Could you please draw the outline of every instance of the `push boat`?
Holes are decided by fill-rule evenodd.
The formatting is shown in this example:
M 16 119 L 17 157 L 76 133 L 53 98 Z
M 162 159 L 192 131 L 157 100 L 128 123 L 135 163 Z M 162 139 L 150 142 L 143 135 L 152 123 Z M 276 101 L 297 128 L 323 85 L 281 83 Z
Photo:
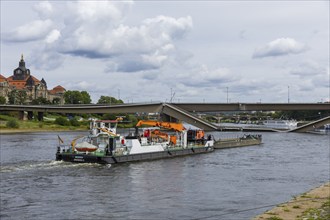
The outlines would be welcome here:
M 214 139 L 210 136 L 206 139 L 200 136 L 194 138 L 190 135 L 188 140 L 188 132 L 181 123 L 150 121 L 139 121 L 136 126 L 134 133 L 131 133 L 125 137 L 117 133 L 118 120 L 92 120 L 90 123 L 90 133 L 86 136 L 81 136 L 74 139 L 70 145 L 64 145 L 62 140 L 58 135 L 59 143 L 56 154 L 56 160 L 60 160 L 69 162 L 110 164 L 160 159 L 181 156 L 192 155 L 212 152 L 214 149 Z M 139 127 L 144 126 L 151 126 L 142 129 L 142 134 L 139 133 Z

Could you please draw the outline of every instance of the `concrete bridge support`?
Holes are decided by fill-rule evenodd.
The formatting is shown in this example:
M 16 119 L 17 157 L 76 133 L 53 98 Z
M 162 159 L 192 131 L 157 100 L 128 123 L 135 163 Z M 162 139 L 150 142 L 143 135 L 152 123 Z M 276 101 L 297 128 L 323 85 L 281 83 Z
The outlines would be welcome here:
M 33 112 L 32 111 L 28 111 L 27 114 L 27 118 L 28 120 L 32 120 L 33 118 Z
M 24 111 L 20 111 L 19 110 L 18 115 L 19 120 L 24 120 Z
M 42 112 L 38 112 L 38 121 L 43 121 L 43 117 L 44 113 Z

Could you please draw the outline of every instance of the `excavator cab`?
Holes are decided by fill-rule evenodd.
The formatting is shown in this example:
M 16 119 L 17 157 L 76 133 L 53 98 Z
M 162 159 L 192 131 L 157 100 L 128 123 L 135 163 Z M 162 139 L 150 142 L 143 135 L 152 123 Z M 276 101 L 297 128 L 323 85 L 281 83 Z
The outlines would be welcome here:
M 188 142 L 203 142 L 205 139 L 205 134 L 203 130 L 197 129 L 189 129 L 187 133 L 187 138 Z

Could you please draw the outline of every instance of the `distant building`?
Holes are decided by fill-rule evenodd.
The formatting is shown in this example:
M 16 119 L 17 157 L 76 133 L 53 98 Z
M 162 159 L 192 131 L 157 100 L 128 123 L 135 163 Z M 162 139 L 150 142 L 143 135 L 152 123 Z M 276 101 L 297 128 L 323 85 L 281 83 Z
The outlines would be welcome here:
M 27 92 L 27 98 L 26 102 L 31 103 L 35 99 L 41 97 L 46 99 L 51 102 L 55 102 L 59 104 L 64 104 L 64 98 L 65 88 L 59 85 L 50 90 L 47 89 L 47 83 L 42 77 L 41 81 L 32 75 L 31 76 L 30 70 L 26 68 L 24 59 L 22 54 L 18 67 L 13 71 L 13 75 L 7 78 L 0 74 L 0 96 L 5 97 L 8 103 L 8 96 L 10 92 L 14 90 L 23 91 Z

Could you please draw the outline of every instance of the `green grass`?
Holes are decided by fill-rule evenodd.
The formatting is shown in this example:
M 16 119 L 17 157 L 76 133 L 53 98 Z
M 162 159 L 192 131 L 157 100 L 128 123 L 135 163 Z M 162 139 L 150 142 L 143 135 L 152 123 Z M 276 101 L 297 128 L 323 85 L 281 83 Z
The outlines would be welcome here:
M 267 218 L 267 220 L 284 220 L 281 218 L 276 216 L 272 216 L 272 217 Z
M 26 130 L 30 131 L 37 130 L 43 130 L 47 131 L 58 130 L 88 130 L 88 127 L 84 124 L 75 127 L 70 125 L 71 126 L 63 126 L 55 124 L 53 121 L 48 121 L 50 120 L 44 121 L 39 121 L 34 119 L 32 120 L 19 120 L 15 117 L 8 115 L 1 115 L 0 113 L 0 129 L 3 129 L 15 131 L 22 131 Z M 6 125 L 7 121 L 11 121 L 9 120 L 15 120 L 19 123 L 19 128 L 8 128 Z
M 330 199 L 328 199 L 322 206 L 321 208 L 315 209 L 317 208 L 313 208 L 307 209 L 307 210 L 303 212 L 302 216 L 301 216 L 297 219 L 302 220 L 329 220 L 330 218 Z

